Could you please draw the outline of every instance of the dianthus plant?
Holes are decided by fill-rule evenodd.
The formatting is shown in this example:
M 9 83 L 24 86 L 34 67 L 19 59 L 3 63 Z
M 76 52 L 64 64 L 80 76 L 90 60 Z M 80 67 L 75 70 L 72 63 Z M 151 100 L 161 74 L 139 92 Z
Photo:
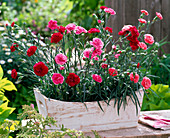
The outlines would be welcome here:
M 24 27 L 22 29 L 14 23 L 10 25 L 6 25 L 7 33 L 2 35 L 11 43 L 11 52 L 18 52 L 21 56 L 21 58 L 17 60 L 21 60 L 30 67 L 27 68 L 28 74 L 18 73 L 21 77 L 17 77 L 17 70 L 12 71 L 12 77 L 15 76 L 14 79 L 18 78 L 20 80 L 24 75 L 28 75 L 33 79 L 38 80 L 34 87 L 38 87 L 42 94 L 50 98 L 65 101 L 79 102 L 96 101 L 104 100 L 108 105 L 111 99 L 116 98 L 118 105 L 118 110 L 122 103 L 126 103 L 126 96 L 130 96 L 131 99 L 137 106 L 138 100 L 136 93 L 139 89 L 149 89 L 151 85 L 150 77 L 155 77 L 149 74 L 148 70 L 154 58 L 157 53 L 157 49 L 165 43 L 161 41 L 160 43 L 154 41 L 154 37 L 149 32 L 150 25 L 159 20 L 164 19 L 160 13 L 156 13 L 155 18 L 151 21 L 149 20 L 147 11 L 141 10 L 138 26 L 136 27 L 132 25 L 125 25 L 118 33 L 119 37 L 116 41 L 112 35 L 112 28 L 108 27 L 105 21 L 109 16 L 113 16 L 117 13 L 112 9 L 101 5 L 98 15 L 94 14 L 93 15 L 96 20 L 97 26 L 87 31 L 86 29 L 73 23 L 71 23 L 66 26 L 59 26 L 55 20 L 50 20 L 48 26 L 51 30 L 51 37 L 43 39 L 40 35 L 36 36 L 31 32 L 31 30 Z M 19 32 L 17 31 L 22 31 L 23 33 L 19 38 L 14 36 Z M 106 52 L 106 46 L 112 46 L 111 52 Z

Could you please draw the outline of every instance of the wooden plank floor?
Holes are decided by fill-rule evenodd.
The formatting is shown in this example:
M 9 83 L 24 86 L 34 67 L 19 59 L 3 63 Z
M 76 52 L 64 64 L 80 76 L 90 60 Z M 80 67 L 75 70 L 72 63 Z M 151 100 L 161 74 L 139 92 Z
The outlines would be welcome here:
M 170 138 L 170 130 L 157 130 L 147 126 L 146 125 L 138 124 L 139 125 L 135 128 L 122 129 L 114 130 L 104 131 L 98 132 L 101 137 L 104 138 Z M 164 110 L 160 111 L 152 111 L 146 112 L 148 111 L 142 112 L 140 113 L 142 114 L 155 114 L 163 116 L 168 117 L 170 118 L 170 110 Z M 95 136 L 91 133 L 86 133 L 86 135 L 91 136 L 92 138 Z

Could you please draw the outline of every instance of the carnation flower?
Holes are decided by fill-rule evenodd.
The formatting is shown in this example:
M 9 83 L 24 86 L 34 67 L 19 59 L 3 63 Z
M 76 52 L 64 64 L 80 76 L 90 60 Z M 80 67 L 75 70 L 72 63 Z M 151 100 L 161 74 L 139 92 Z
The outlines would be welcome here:
M 152 45 L 154 42 L 154 37 L 150 34 L 145 34 L 144 37 L 144 41 L 149 44 Z
M 60 66 L 60 70 L 64 70 L 66 68 L 64 66 Z
M 104 69 L 108 67 L 108 64 L 104 64 L 104 63 L 100 66 Z
M 116 13 L 113 9 L 109 8 L 105 8 L 104 10 L 106 13 L 110 13 L 111 15 L 115 15 Z
M 78 35 L 82 33 L 87 33 L 87 30 L 84 28 L 80 26 L 76 26 L 75 30 L 75 34 Z
M 150 14 L 145 10 L 141 10 L 141 13 L 143 13 L 147 16 Z
M 113 33 L 112 28 L 110 27 L 105 27 L 105 31 L 106 30 L 111 33 Z
M 19 46 L 19 45 L 15 43 L 14 42 L 10 48 L 11 52 L 13 52 L 17 49 L 14 48 Z
M 48 27 L 52 30 L 57 29 L 58 25 L 57 27 L 57 21 L 53 20 L 50 20 L 48 23 Z
M 140 43 L 137 41 L 135 42 L 130 42 L 131 49 L 134 51 L 135 50 L 139 48 L 138 44 Z
M 140 67 L 140 63 L 138 63 L 137 66 L 138 69 Z
M 14 27 L 15 22 L 12 22 L 11 25 L 11 27 Z
M 37 48 L 36 46 L 31 46 L 27 51 L 27 55 L 30 57 L 31 56 L 36 52 Z
M 18 78 L 17 77 L 17 73 L 16 69 L 13 69 L 11 72 L 11 77 L 14 79 Z
M 59 85 L 57 84 L 62 84 L 64 80 L 64 78 L 61 74 L 57 73 L 54 73 L 52 77 L 52 80 L 54 84 Z
M 103 61 L 106 61 L 106 58 L 103 58 Z
M 101 6 L 100 9 L 103 10 L 108 7 L 105 6 Z
M 157 12 L 156 11 L 156 15 L 161 21 L 163 18 L 163 17 L 161 13 Z
M 101 21 L 101 20 L 97 20 L 97 21 L 100 25 Z
M 100 33 L 100 30 L 96 28 L 92 28 L 87 32 L 91 34 L 92 33 Z
M 55 62 L 60 65 L 62 65 L 66 63 L 67 61 L 67 56 L 65 56 L 65 55 L 61 53 L 62 54 L 57 54 L 55 58 Z
M 113 68 L 109 68 L 109 70 L 108 70 L 110 75 L 112 76 L 116 76 L 118 73 L 116 69 L 112 67 Z
M 100 59 L 96 56 L 95 55 L 94 60 L 98 61 Z
M 33 67 L 34 72 L 37 76 L 41 76 L 42 77 L 48 73 L 48 68 L 43 62 L 40 62 L 36 63 Z
M 66 29 L 65 27 L 61 26 L 60 27 L 59 25 L 58 30 L 60 33 L 64 33 Z
M 129 31 L 129 29 L 133 26 L 131 25 L 124 25 L 124 27 L 122 29 L 123 32 Z
M 89 58 L 91 51 L 91 49 L 89 48 L 87 49 L 85 49 L 83 53 L 86 58 Z
M 114 50 L 116 50 L 116 45 L 113 45 L 112 48 Z
M 65 27 L 67 31 L 67 33 L 71 33 L 71 31 L 75 30 L 76 26 L 74 23 L 71 23 L 69 24 Z
M 68 85 L 72 87 L 80 83 L 80 80 L 79 76 L 74 73 L 69 73 L 68 78 L 67 76 L 66 82 Z
M 152 84 L 150 79 L 148 77 L 144 77 L 141 83 L 142 85 L 145 89 L 149 89 L 150 88 Z
M 59 31 L 58 33 L 54 33 L 51 38 L 51 43 L 57 43 L 62 40 L 63 36 L 63 33 L 62 35 Z
M 135 74 L 135 78 L 132 71 L 132 73 L 130 75 L 130 80 L 133 81 L 135 82 L 133 83 L 137 83 L 139 80 L 139 76 L 136 72 Z
M 102 81 L 102 79 L 100 75 L 94 74 L 92 76 L 93 80 L 95 80 L 97 82 L 101 83 Z
M 114 56 L 115 58 L 119 58 L 120 54 L 115 54 Z
M 141 18 L 137 20 L 141 23 L 147 24 L 146 23 L 148 22 L 144 19 Z
M 90 41 L 90 45 L 94 46 L 96 49 L 100 49 L 103 48 L 104 44 L 100 38 L 93 38 L 93 41 Z
M 143 42 L 139 42 L 138 45 L 139 47 L 145 50 L 147 50 L 147 45 Z
M 97 49 L 93 50 L 93 48 L 90 49 L 93 51 L 92 54 L 91 59 L 96 56 L 98 55 L 99 57 L 101 55 L 102 51 L 101 49 Z

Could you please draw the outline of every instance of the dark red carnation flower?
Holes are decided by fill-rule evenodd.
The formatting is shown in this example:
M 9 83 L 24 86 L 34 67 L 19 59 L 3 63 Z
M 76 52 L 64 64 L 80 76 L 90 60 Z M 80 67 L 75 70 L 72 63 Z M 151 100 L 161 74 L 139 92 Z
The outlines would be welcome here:
M 126 34 L 126 32 L 124 31 L 120 31 L 119 30 L 118 35 L 122 35 L 121 36 Z
M 33 66 L 34 72 L 37 76 L 41 76 L 42 77 L 48 73 L 48 68 L 43 62 L 39 62 L 37 63 Z
M 60 27 L 59 25 L 58 30 L 60 33 L 64 33 L 66 29 L 65 27 L 61 26 Z
M 108 7 L 105 6 L 101 6 L 100 9 L 103 10 Z
M 138 43 L 132 42 L 130 42 L 131 49 L 134 50 L 138 49 L 139 48 Z
M 107 30 L 111 33 L 113 33 L 112 28 L 110 27 L 105 27 L 105 30 Z
M 14 27 L 15 22 L 12 22 L 11 27 Z
M 13 69 L 11 73 L 11 77 L 14 79 L 18 78 L 17 77 L 17 73 L 16 69 Z
M 100 31 L 100 30 L 96 28 L 92 28 L 87 32 L 91 34 L 92 33 L 99 33 Z
M 14 42 L 10 48 L 11 52 L 13 52 L 17 49 L 14 48 L 19 46 L 19 45 L 15 43 Z
M 130 31 L 132 36 L 134 37 L 138 37 L 139 35 L 139 33 L 136 27 L 137 26 L 133 26 L 131 27 L 130 27 L 129 31 Z
M 29 57 L 33 55 L 37 49 L 37 47 L 35 46 L 29 46 L 31 47 L 27 50 L 27 54 Z
M 69 73 L 68 78 L 67 76 L 66 82 L 68 85 L 72 87 L 80 83 L 80 80 L 79 76 L 74 73 Z
M 138 63 L 137 66 L 138 69 L 140 67 L 140 63 Z
M 51 38 L 51 43 L 58 43 L 61 39 L 62 41 L 63 35 L 63 33 L 62 35 L 59 31 L 58 33 L 54 33 Z

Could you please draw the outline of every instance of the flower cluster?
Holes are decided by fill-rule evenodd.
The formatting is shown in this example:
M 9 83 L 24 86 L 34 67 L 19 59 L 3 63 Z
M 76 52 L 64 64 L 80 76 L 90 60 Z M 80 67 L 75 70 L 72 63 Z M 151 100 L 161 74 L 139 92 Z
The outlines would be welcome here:
M 121 99 L 122 95 L 131 95 L 136 100 L 135 92 L 141 88 L 148 89 L 150 88 L 151 84 L 147 70 L 150 66 L 151 61 L 156 53 L 156 49 L 158 49 L 158 43 L 155 41 L 153 36 L 149 34 L 149 30 L 145 30 L 145 25 L 148 29 L 151 24 L 149 20 L 143 19 L 150 14 L 145 10 L 141 10 L 141 14 L 138 20 L 139 24 L 138 27 L 131 25 L 126 25 L 117 33 L 121 36 L 117 41 L 113 41 L 112 36 L 113 31 L 111 27 L 105 26 L 105 15 L 109 16 L 113 16 L 117 13 L 112 9 L 105 6 L 101 6 L 99 16 L 93 14 L 98 24 L 96 28 L 92 28 L 88 31 L 84 28 L 73 23 L 69 23 L 66 27 L 57 24 L 57 21 L 53 20 L 49 20 L 48 27 L 53 31 L 49 40 L 43 40 L 45 44 L 41 47 L 40 36 L 34 36 L 29 28 L 26 33 L 26 37 L 31 38 L 27 41 L 31 44 L 27 47 L 23 41 L 19 41 L 12 37 L 8 41 L 12 41 L 11 52 L 17 51 L 25 58 L 26 64 L 30 64 L 30 74 L 33 75 L 39 84 L 37 84 L 42 93 L 51 98 L 59 99 L 60 100 L 86 102 L 84 101 L 103 100 L 117 98 Z M 152 24 L 159 19 L 164 19 L 160 13 L 156 13 L 156 16 L 152 22 Z M 17 79 L 17 71 L 12 69 L 12 78 Z M 12 29 L 7 29 L 11 27 L 15 30 L 17 26 L 13 23 L 10 27 L 6 27 L 9 34 Z M 110 52 L 106 53 L 106 48 L 110 44 L 113 46 Z M 24 51 L 28 51 L 25 54 Z

